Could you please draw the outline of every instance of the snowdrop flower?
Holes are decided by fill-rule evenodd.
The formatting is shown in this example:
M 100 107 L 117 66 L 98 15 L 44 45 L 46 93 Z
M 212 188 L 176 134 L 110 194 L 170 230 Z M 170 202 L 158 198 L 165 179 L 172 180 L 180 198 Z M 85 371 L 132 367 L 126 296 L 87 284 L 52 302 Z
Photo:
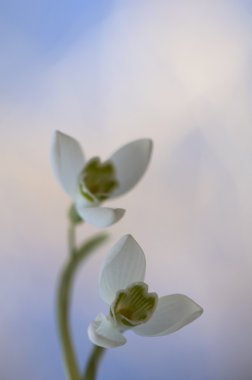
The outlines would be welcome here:
M 169 334 L 181 328 L 194 320 L 202 314 L 203 309 L 187 296 L 180 294 L 169 295 L 162 297 L 158 297 L 156 293 L 148 293 L 148 286 L 144 282 L 146 262 L 144 253 L 141 248 L 131 235 L 126 235 L 119 240 L 112 249 L 106 258 L 100 274 L 99 284 L 100 294 L 102 298 L 110 307 L 108 317 L 100 313 L 92 323 L 88 326 L 88 336 L 93 343 L 104 348 L 111 348 L 120 346 L 126 343 L 126 339 L 123 333 L 129 329 L 133 330 L 136 334 L 146 336 L 159 336 Z
M 119 208 L 115 209 L 101 206 L 104 201 L 108 199 L 112 199 L 123 194 L 133 188 L 143 175 L 148 165 L 151 156 L 152 148 L 152 141 L 149 139 L 140 139 L 129 143 L 123 146 L 119 149 L 105 162 L 101 162 L 100 158 L 96 157 L 86 160 L 80 145 L 75 139 L 57 130 L 54 135 L 52 147 L 52 167 L 55 176 L 65 192 L 72 198 L 76 210 L 79 216 L 88 223 L 92 224 L 98 227 L 106 227 L 111 225 L 121 219 L 124 214 L 125 210 Z

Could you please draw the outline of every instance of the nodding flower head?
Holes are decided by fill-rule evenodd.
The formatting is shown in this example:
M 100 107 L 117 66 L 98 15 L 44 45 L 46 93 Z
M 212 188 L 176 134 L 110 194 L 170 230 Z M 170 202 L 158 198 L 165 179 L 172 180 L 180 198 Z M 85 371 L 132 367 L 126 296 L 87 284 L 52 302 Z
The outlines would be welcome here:
M 120 346 L 126 343 L 124 332 L 130 329 L 139 335 L 148 336 L 159 336 L 169 334 L 181 328 L 194 320 L 202 314 L 203 310 L 200 306 L 187 296 L 180 294 L 167 295 L 159 298 L 156 293 L 149 293 L 147 284 L 144 282 L 146 263 L 144 254 L 141 248 L 131 235 L 126 235 L 119 240 L 112 249 L 106 258 L 100 274 L 99 284 L 100 294 L 102 298 L 109 306 L 109 311 L 107 317 L 103 313 L 99 313 L 95 320 L 88 326 L 88 336 L 93 343 L 104 348 L 111 348 Z
M 52 147 L 52 167 L 56 178 L 67 194 L 72 198 L 74 205 L 74 210 L 81 219 L 98 227 L 106 227 L 111 225 L 121 219 L 124 214 L 125 210 L 120 208 L 115 209 L 101 206 L 103 202 L 109 199 L 113 199 L 125 193 L 133 188 L 141 178 L 147 169 L 150 159 L 152 151 L 152 141 L 149 139 L 141 139 L 133 141 L 121 147 L 105 161 L 103 163 L 98 156 L 86 160 L 82 149 L 77 140 L 57 130 L 54 135 Z

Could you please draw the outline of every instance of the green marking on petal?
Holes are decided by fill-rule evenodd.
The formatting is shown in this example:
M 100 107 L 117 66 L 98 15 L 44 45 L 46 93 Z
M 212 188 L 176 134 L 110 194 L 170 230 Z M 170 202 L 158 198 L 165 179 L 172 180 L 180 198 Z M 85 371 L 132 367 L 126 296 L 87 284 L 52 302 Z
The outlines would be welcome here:
M 96 199 L 89 193 L 87 191 L 83 190 L 83 184 L 80 184 L 79 188 L 81 195 L 85 198 L 90 202 L 95 202 Z
M 88 200 L 92 202 L 95 200 L 91 197 L 94 196 L 96 200 L 103 201 L 107 199 L 110 195 L 116 188 L 118 184 L 116 177 L 115 169 L 112 162 L 108 160 L 107 162 L 102 163 L 98 157 L 96 157 L 89 160 L 83 170 L 81 175 L 80 186 L 80 191 L 83 196 Z
M 117 294 L 116 298 L 110 309 L 110 313 L 114 320 L 120 325 L 124 327 L 132 327 L 147 322 L 150 318 L 155 310 L 157 303 L 158 297 L 156 293 L 148 293 L 148 286 L 144 283 L 135 283 L 130 286 L 124 290 L 120 290 Z

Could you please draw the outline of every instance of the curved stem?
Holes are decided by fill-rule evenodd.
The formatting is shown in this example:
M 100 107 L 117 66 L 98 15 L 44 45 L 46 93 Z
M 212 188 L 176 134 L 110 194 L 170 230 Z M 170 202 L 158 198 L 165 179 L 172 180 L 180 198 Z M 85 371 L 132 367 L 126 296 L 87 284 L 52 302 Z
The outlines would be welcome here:
M 81 380 L 81 377 L 74 350 L 70 331 L 69 314 L 70 299 L 72 288 L 72 284 L 74 276 L 78 267 L 83 260 L 86 259 L 89 254 L 108 238 L 108 234 L 99 234 L 90 239 L 77 250 L 74 247 L 75 243 L 71 242 L 71 254 L 64 268 L 60 277 L 57 298 L 57 312 L 59 332 L 61 341 L 65 365 L 66 372 L 69 380 Z
M 84 375 L 82 378 L 82 380 L 95 380 L 98 367 L 98 365 L 105 351 L 105 349 L 101 347 L 95 346 L 93 346 L 93 350 L 88 360 L 88 361 Z
M 75 248 L 75 225 L 72 223 L 69 224 L 68 233 L 68 247 L 69 253 L 71 256 L 74 252 Z
M 63 353 L 66 372 L 69 380 L 80 380 L 79 371 L 73 347 L 71 336 L 69 329 L 69 301 L 71 290 L 71 272 L 70 267 L 66 266 L 62 273 L 59 284 L 58 293 L 58 308 L 57 312 L 58 316 L 58 324 Z

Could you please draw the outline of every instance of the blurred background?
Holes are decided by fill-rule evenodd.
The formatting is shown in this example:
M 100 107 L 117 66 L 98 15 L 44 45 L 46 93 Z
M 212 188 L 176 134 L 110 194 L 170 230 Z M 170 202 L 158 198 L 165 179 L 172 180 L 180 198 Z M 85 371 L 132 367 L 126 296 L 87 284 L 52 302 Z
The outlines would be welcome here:
M 55 319 L 55 295 L 58 277 L 67 256 L 66 232 L 67 226 L 66 214 L 70 201 L 53 178 L 50 165 L 50 152 L 52 133 L 56 128 L 80 140 L 87 157 L 98 155 L 105 159 L 120 146 L 135 138 L 149 137 L 155 141 L 151 164 L 144 178 L 132 192 L 111 202 L 111 206 L 127 208 L 124 219 L 110 229 L 111 239 L 79 272 L 75 284 L 71 317 L 72 327 L 80 365 L 83 366 L 91 347 L 86 332 L 88 324 L 100 311 L 107 312 L 107 308 L 99 298 L 97 280 L 100 265 L 106 252 L 124 233 L 131 233 L 142 247 L 147 257 L 147 280 L 151 290 L 161 294 L 184 293 L 204 307 L 204 313 L 199 319 L 174 334 L 159 338 L 144 338 L 127 333 L 128 343 L 124 346 L 107 352 L 100 368 L 98 379 L 221 380 L 252 380 L 252 329 L 251 324 L 252 304 L 251 289 L 252 251 L 252 170 L 252 0 L 154 0 L 61 0 L 2 0 L 0 4 L 0 36 L 1 48 L 0 71 L 0 150 L 1 199 L 0 302 L 0 380 L 46 380 L 65 379 Z M 78 230 L 78 242 L 98 231 L 93 227 L 82 225 Z

